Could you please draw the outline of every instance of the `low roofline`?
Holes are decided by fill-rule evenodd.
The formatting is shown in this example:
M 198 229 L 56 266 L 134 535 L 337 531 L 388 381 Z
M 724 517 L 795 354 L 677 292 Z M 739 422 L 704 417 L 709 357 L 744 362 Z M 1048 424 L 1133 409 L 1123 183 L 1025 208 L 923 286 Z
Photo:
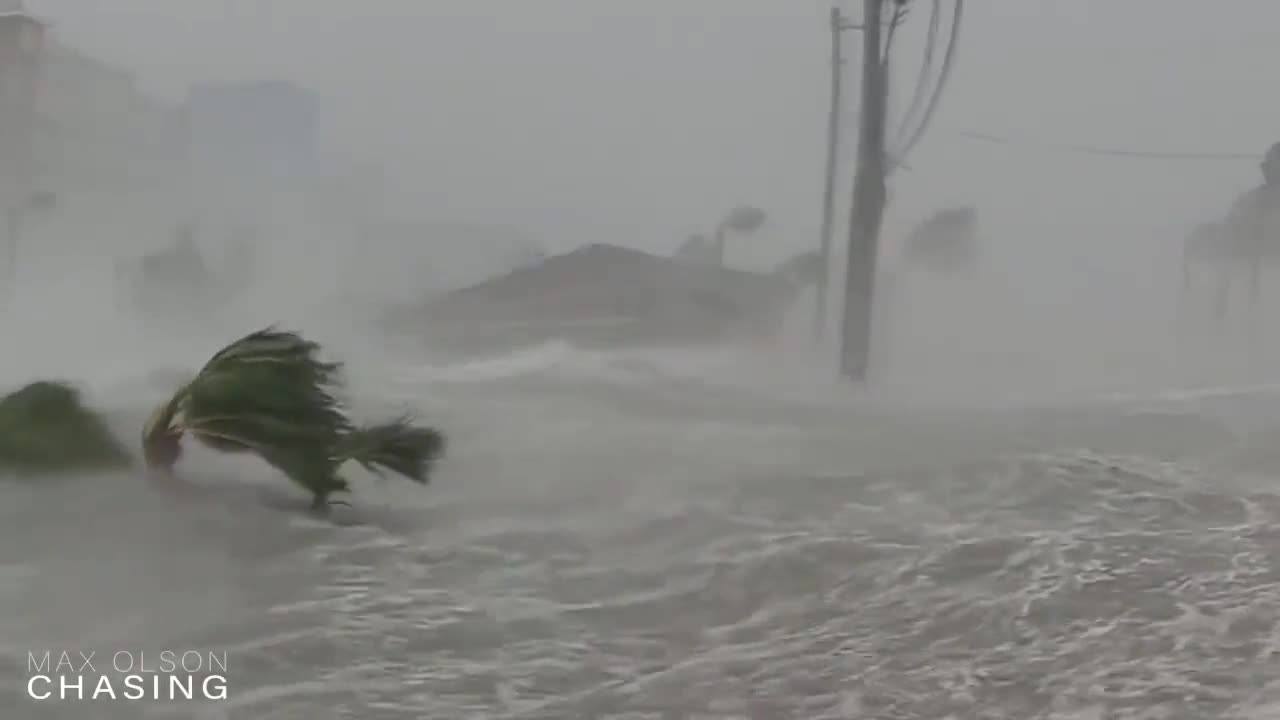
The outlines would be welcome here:
M 313 97 L 319 96 L 317 91 L 309 87 L 287 79 L 260 79 L 256 80 L 228 81 L 218 81 L 194 83 L 188 85 L 187 90 L 188 97 L 202 94 L 251 91 L 267 88 L 276 89 L 282 89 L 292 94 Z
M 43 27 L 48 27 L 52 26 L 52 22 L 29 12 L 25 10 L 12 10 L 10 11 L 0 11 L 0 20 L 12 18 L 23 19 Z

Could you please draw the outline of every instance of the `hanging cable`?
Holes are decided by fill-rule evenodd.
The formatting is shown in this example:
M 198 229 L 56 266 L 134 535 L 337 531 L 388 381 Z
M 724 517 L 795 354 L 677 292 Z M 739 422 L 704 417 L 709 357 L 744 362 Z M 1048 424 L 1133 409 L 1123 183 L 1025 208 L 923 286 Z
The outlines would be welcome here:
M 889 27 L 887 34 L 885 44 L 881 56 L 881 62 L 882 66 L 887 67 L 892 50 L 893 42 L 898 28 L 905 20 L 908 10 L 908 6 L 904 3 L 896 3 L 894 10 L 888 23 Z
M 919 124 L 901 151 L 897 153 L 891 167 L 898 166 L 923 137 L 932 121 L 948 83 L 953 66 L 961 29 L 964 4 L 964 0 L 955 0 L 955 5 L 951 20 L 947 47 L 943 58 L 939 77 Z
M 992 144 L 1028 146 L 1042 149 L 1100 156 L 1110 156 L 1152 159 L 1197 160 L 1257 160 L 1258 153 L 1171 152 L 1095 146 L 1080 144 L 1023 140 L 1019 141 L 987 133 L 972 131 L 965 131 L 958 134 L 964 138 Z
M 924 58 L 919 70 L 911 100 L 904 114 L 895 137 L 900 138 L 908 135 L 906 129 L 915 123 L 923 109 L 929 84 L 928 79 L 931 69 L 933 68 L 941 17 L 941 0 L 933 0 L 925 42 Z M 901 158 L 904 153 L 896 150 L 891 156 Z

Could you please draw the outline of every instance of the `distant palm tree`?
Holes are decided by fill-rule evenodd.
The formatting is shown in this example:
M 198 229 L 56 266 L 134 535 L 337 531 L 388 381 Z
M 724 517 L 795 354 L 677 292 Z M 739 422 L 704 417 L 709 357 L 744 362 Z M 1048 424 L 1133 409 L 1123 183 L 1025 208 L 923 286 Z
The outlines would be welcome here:
M 736 207 L 729 211 L 718 224 L 715 230 L 711 247 L 711 259 L 714 265 L 724 266 L 726 243 L 726 238 L 729 232 L 740 235 L 749 235 L 758 232 L 767 222 L 768 218 L 766 213 L 757 207 L 744 205 Z
M 1217 284 L 1214 300 L 1215 317 L 1220 322 L 1226 319 L 1231 292 L 1235 280 L 1244 281 L 1246 293 L 1246 310 L 1255 324 L 1259 319 L 1263 270 L 1280 264 L 1280 247 L 1273 220 L 1280 208 L 1280 141 L 1268 149 L 1260 164 L 1263 183 L 1237 197 L 1223 218 L 1196 226 L 1183 240 L 1183 279 L 1182 294 L 1186 295 L 1190 288 L 1191 265 L 1200 265 L 1215 273 Z
M 1232 279 L 1238 266 L 1245 267 L 1239 247 L 1230 241 L 1231 237 L 1225 232 L 1224 221 L 1214 220 L 1197 224 L 1183 239 L 1181 260 L 1182 282 L 1179 303 L 1187 304 L 1193 284 L 1194 266 L 1201 266 L 1212 278 L 1214 286 L 1213 297 L 1214 319 L 1221 322 L 1227 315 Z
M 944 271 L 956 271 L 970 268 L 978 261 L 979 247 L 976 209 L 965 206 L 939 210 L 921 223 L 905 239 L 903 250 L 904 258 L 909 265 Z
M 676 260 L 693 264 L 708 264 L 710 260 L 710 243 L 706 235 L 702 233 L 693 233 L 687 237 L 673 255 Z
M 703 265 L 724 266 L 726 239 L 729 233 L 748 235 L 756 232 L 767 223 L 767 214 L 762 210 L 753 206 L 740 206 L 731 210 L 720 220 L 711 236 L 701 233 L 694 233 L 687 237 L 677 250 L 674 257 L 681 261 Z

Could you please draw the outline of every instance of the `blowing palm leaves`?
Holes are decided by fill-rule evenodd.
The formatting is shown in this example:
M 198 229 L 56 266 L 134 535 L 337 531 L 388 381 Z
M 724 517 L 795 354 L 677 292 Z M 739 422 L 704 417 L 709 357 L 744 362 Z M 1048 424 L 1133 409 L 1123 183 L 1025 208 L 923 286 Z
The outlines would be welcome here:
M 376 473 L 391 472 L 426 485 L 433 464 L 444 452 L 445 440 L 439 431 L 414 425 L 406 417 L 359 428 L 350 421 L 335 393 L 341 388 L 341 364 L 319 361 L 320 346 L 293 333 L 268 328 L 251 334 L 231 344 L 213 356 L 196 377 L 154 412 L 143 431 L 144 458 L 150 468 L 170 471 L 181 455 L 181 439 L 188 433 L 207 446 L 219 451 L 257 455 L 313 495 L 313 510 L 327 510 L 333 494 L 351 490 L 338 470 L 351 460 Z
M 132 462 L 129 454 L 119 443 L 100 416 L 82 403 L 79 392 L 69 384 L 53 381 L 36 381 L 0 398 L 0 469 L 16 471 L 24 475 L 34 475 L 78 471 L 118 469 L 128 467 Z

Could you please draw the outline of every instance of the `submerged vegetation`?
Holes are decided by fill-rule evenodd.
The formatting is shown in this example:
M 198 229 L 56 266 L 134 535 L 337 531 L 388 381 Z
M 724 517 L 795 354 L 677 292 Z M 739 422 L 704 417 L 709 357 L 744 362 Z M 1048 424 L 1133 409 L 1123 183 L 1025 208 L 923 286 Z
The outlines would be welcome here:
M 407 417 L 359 427 L 350 420 L 337 396 L 342 384 L 342 364 L 319 360 L 320 346 L 292 332 L 268 328 L 240 338 L 214 355 L 195 377 L 155 411 L 143 430 L 142 446 L 148 467 L 169 473 L 180 457 L 182 436 L 189 434 L 206 446 L 222 452 L 255 454 L 313 495 L 313 510 L 327 511 L 333 494 L 351 491 L 339 469 L 351 460 L 378 474 L 391 472 L 423 485 L 428 483 L 433 463 L 443 454 L 446 439 L 439 431 L 416 425 Z
M 35 474 L 124 468 L 132 464 L 131 456 L 110 431 L 104 419 L 83 404 L 79 392 L 68 383 L 52 381 L 36 381 L 0 398 L 0 469 Z

